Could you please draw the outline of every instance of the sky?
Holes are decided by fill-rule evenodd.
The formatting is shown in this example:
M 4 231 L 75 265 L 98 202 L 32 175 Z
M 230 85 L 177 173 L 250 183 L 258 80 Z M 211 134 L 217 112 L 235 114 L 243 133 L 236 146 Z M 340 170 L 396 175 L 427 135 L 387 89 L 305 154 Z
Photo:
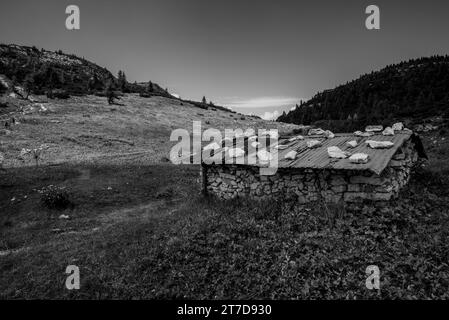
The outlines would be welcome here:
M 343 84 L 361 75 L 410 58 L 449 53 L 449 1 L 349 0 L 340 1 L 320 0 L 307 1 L 267 0 L 79 0 L 0 0 L 0 42 L 33 46 L 76 54 L 107 68 L 114 73 L 124 69 L 129 81 L 153 81 L 186 99 L 200 100 L 204 96 L 212 102 L 230 107 L 236 111 L 271 118 L 291 108 L 302 99 L 307 100 L 318 92 Z M 380 30 L 369 30 L 365 27 L 366 7 L 373 4 L 380 8 Z M 66 7 L 72 4 L 80 7 L 80 30 L 66 30 Z

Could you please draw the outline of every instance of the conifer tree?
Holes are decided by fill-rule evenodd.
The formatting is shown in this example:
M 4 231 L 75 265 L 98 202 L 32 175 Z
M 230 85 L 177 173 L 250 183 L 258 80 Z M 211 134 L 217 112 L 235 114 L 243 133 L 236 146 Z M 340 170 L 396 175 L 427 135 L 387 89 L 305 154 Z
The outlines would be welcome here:
M 113 82 L 110 80 L 109 80 L 106 85 L 105 95 L 106 95 L 108 102 L 109 105 L 111 105 L 114 103 L 115 95 Z
M 127 81 L 126 76 L 124 72 L 124 71 L 119 70 L 117 78 L 118 89 L 124 92 L 127 90 Z

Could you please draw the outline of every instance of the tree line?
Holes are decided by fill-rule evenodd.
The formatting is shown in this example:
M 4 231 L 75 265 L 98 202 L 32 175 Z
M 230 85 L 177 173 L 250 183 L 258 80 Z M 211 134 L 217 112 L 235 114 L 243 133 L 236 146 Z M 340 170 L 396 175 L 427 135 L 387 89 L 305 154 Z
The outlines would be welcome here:
M 394 65 L 390 65 L 379 71 L 364 75 L 357 79 L 332 89 L 317 93 L 313 98 L 308 101 L 299 103 L 295 109 L 287 113 L 283 113 L 277 120 L 284 122 L 307 125 L 316 123 L 341 124 L 355 127 L 366 124 L 386 122 L 398 118 L 421 118 L 439 115 L 448 117 L 449 93 L 449 55 L 414 59 Z
M 160 95 L 170 97 L 168 89 L 164 89 L 149 80 L 147 85 L 128 82 L 125 72 L 120 69 L 115 77 L 106 69 L 73 54 L 66 54 L 60 50 L 53 52 L 38 49 L 33 47 L 0 45 L 0 73 L 11 79 L 12 87 L 21 86 L 24 90 L 24 99 L 30 94 L 42 95 L 46 94 L 49 98 L 66 98 L 72 95 L 83 95 L 87 94 L 106 95 L 110 102 L 121 93 L 138 93 L 144 96 Z M 7 89 L 0 85 L 0 94 Z

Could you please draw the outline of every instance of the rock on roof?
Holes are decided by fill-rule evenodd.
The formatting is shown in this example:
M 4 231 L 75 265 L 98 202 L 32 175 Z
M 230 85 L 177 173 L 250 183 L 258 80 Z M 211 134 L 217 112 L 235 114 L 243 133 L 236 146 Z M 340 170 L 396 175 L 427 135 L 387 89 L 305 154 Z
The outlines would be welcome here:
M 280 138 L 278 144 L 287 147 L 277 148 L 278 156 L 278 168 L 324 169 L 351 170 L 358 170 L 362 171 L 367 170 L 379 175 L 387 166 L 393 156 L 398 150 L 412 135 L 411 131 L 406 130 L 397 132 L 392 136 L 385 136 L 380 133 L 367 137 L 362 137 L 349 133 L 335 134 L 334 138 L 327 138 L 323 136 L 306 136 L 302 139 L 292 141 L 288 138 Z M 337 159 L 329 157 L 327 149 L 332 146 L 338 146 L 342 151 L 346 151 L 351 154 L 360 153 L 364 153 L 369 155 L 369 161 L 366 163 L 351 163 L 349 159 Z M 367 140 L 384 141 L 390 141 L 394 144 L 391 148 L 383 149 L 372 149 L 366 142 Z M 307 148 L 307 142 L 311 140 L 318 140 L 322 143 L 314 148 Z M 249 154 L 245 152 L 243 164 L 248 164 L 247 158 L 256 158 L 256 151 Z M 284 157 L 291 151 L 296 151 L 296 157 L 294 160 Z M 346 143 L 353 140 L 357 141 L 357 147 L 351 147 Z M 263 167 L 268 165 L 265 163 L 260 163 L 256 162 L 254 166 Z M 245 151 L 247 151 L 247 142 L 245 138 Z M 219 153 L 222 149 L 215 151 Z M 224 165 L 228 163 L 223 161 Z

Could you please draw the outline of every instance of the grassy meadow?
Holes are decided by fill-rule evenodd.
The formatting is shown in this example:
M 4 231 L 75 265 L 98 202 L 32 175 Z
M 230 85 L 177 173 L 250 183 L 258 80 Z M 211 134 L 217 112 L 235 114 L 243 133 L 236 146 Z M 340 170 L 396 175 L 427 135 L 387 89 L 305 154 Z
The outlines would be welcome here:
M 128 299 L 389 299 L 449 299 L 449 174 L 446 132 L 427 133 L 423 138 L 430 160 L 424 167 L 417 168 L 412 180 L 399 199 L 382 208 L 375 208 L 368 203 L 357 210 L 317 203 L 304 206 L 284 201 L 251 202 L 244 199 L 221 201 L 200 196 L 199 167 L 194 165 L 176 166 L 161 160 L 167 153 L 167 135 L 172 127 L 187 127 L 201 112 L 212 127 L 216 123 L 245 125 L 262 124 L 261 120 L 234 120 L 225 112 L 214 115 L 210 111 L 186 106 L 189 110 L 164 104 L 162 98 L 144 100 L 129 95 L 121 101 L 125 104 L 139 105 L 123 111 L 119 106 L 107 106 L 98 97 L 72 98 L 65 109 L 53 101 L 52 112 L 24 114 L 22 122 L 8 135 L 2 136 L 2 149 L 8 157 L 6 171 L 0 173 L 0 298 L 101 299 L 121 298 Z M 16 160 L 13 155 L 18 149 L 44 142 L 52 146 L 39 167 Z M 43 189 L 54 186 L 66 191 L 70 204 L 65 208 L 47 208 L 43 202 Z M 67 265 L 76 265 L 80 268 L 81 289 L 69 291 L 65 287 Z M 367 265 L 378 265 L 381 273 L 380 291 L 365 288 Z M 105 112 L 109 107 L 117 110 Z

